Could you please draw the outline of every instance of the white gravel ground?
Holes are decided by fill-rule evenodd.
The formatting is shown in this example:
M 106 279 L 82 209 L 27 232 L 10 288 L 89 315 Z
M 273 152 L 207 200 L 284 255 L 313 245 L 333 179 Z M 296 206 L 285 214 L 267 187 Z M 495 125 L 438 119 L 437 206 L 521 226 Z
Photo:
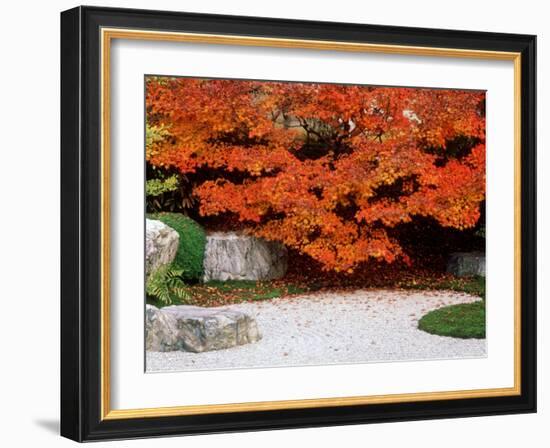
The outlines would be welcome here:
M 486 357 L 486 341 L 477 339 L 462 339 L 432 335 L 418 330 L 417 325 L 419 319 L 429 311 L 447 305 L 472 302 L 480 299 L 466 294 L 446 291 L 424 291 L 412 292 L 396 290 L 360 290 L 352 292 L 321 293 L 250 303 L 230 305 L 255 317 L 263 337 L 260 342 L 223 350 L 199 353 L 181 352 L 146 352 L 146 363 L 148 372 L 202 370 L 237 368 L 272 367 L 415 360 Z

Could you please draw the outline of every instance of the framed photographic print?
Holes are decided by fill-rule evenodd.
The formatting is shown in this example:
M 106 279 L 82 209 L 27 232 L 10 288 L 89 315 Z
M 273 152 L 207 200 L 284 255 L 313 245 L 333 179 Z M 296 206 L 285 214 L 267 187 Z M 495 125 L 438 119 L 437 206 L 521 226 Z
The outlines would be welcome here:
M 61 434 L 78 441 L 536 412 L 535 36 L 88 7 L 80 7 L 61 13 L 62 327 Z

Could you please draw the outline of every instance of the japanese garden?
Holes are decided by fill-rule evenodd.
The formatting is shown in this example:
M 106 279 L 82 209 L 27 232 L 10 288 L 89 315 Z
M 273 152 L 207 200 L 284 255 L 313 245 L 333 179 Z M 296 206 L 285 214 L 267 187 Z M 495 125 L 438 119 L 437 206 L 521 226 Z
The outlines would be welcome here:
M 157 76 L 146 76 L 145 97 L 146 218 L 145 223 L 145 342 L 147 371 L 194 370 L 486 357 L 485 278 L 485 92 L 462 90 Z

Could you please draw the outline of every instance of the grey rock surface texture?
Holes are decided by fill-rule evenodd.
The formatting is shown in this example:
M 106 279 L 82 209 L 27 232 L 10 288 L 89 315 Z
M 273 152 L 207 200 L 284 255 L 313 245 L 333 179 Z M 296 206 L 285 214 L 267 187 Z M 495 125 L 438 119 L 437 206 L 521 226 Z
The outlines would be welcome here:
M 164 313 L 156 307 L 148 304 L 146 305 L 145 324 L 145 338 L 146 350 L 163 352 L 164 351 L 176 350 L 178 346 L 178 339 L 177 324 L 174 318 L 169 314 Z
M 146 219 L 146 233 L 145 256 L 145 263 L 146 279 L 161 267 L 171 263 L 174 259 L 178 250 L 179 240 L 179 235 L 175 230 L 158 220 L 154 220 Z
M 146 305 L 146 350 L 163 352 L 176 350 L 198 353 L 229 348 L 259 341 L 261 337 L 256 321 L 244 312 L 226 307 L 207 308 L 184 305 L 170 306 L 159 309 L 151 305 Z
M 258 238 L 233 232 L 215 232 L 207 235 L 204 263 L 204 281 L 217 280 L 221 281 L 234 280 L 270 280 L 283 277 L 287 269 L 287 250 L 281 243 L 268 241 Z
M 447 266 L 447 272 L 460 277 L 467 276 L 481 276 L 485 277 L 485 254 L 481 252 L 458 252 L 451 254 Z

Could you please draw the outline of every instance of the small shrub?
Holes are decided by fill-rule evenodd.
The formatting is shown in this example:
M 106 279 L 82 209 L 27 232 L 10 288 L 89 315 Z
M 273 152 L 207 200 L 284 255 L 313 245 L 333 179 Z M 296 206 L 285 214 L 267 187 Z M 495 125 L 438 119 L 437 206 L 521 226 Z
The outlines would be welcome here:
M 203 274 L 203 264 L 206 241 L 206 235 L 202 227 L 190 218 L 181 214 L 175 213 L 157 213 L 148 215 L 149 218 L 159 220 L 175 230 L 179 235 L 179 245 L 177 253 L 172 265 L 177 269 L 182 270 L 182 279 L 194 281 L 200 280 Z
M 178 186 L 179 180 L 177 175 L 173 175 L 165 178 L 156 178 L 150 179 L 146 181 L 146 195 L 149 199 L 149 197 L 155 197 L 160 196 L 165 193 L 177 190 Z
M 162 212 L 183 213 L 193 208 L 196 204 L 196 200 L 192 193 L 192 185 L 188 177 L 183 174 L 177 174 L 169 170 L 148 165 L 146 188 L 146 208 L 148 213 L 158 213 Z

